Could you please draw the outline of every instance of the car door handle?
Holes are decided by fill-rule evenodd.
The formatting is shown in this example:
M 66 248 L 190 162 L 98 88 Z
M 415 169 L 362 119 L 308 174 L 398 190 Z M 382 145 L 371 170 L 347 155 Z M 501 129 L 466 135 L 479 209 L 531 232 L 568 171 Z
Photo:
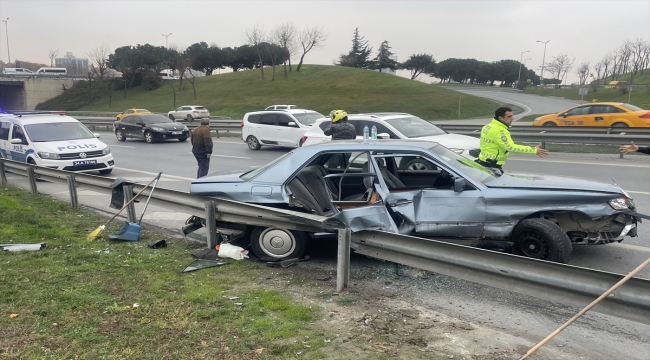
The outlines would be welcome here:
M 603 117 L 595 117 L 595 121 L 603 121 L 604 120 Z

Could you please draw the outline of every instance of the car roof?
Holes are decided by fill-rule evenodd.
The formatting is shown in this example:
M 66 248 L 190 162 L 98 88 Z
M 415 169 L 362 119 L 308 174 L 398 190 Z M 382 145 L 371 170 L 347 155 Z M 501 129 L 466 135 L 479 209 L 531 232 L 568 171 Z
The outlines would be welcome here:
M 9 119 L 21 124 L 53 123 L 70 122 L 79 122 L 78 120 L 72 117 L 68 116 L 64 114 L 16 114 L 18 115 L 10 114 L 2 114 L 1 119 Z
M 268 109 L 270 110 L 265 110 L 255 111 L 247 113 L 248 114 L 270 113 L 274 113 L 283 112 L 292 114 L 305 113 L 318 113 L 317 111 L 306 109 Z
M 591 103 L 590 103 L 578 105 L 577 106 L 597 105 L 622 105 L 626 103 L 618 102 L 593 102 Z
M 368 113 L 352 114 L 348 114 L 348 120 L 389 120 L 397 118 L 402 118 L 406 116 L 413 117 L 416 116 L 408 113 L 392 112 L 385 112 L 381 113 Z M 316 120 L 319 123 L 324 121 L 328 121 L 332 120 L 328 117 Z
M 204 107 L 201 105 L 181 105 L 181 107 L 185 106 L 190 107 Z
M 364 139 L 356 139 L 354 140 L 339 140 L 321 143 L 298 149 L 310 149 L 314 152 L 317 152 L 334 148 L 338 151 L 352 150 L 352 151 L 375 150 L 412 150 L 429 149 L 439 144 L 435 141 L 425 140 L 399 139 L 385 139 L 377 140 L 376 144 L 364 143 Z

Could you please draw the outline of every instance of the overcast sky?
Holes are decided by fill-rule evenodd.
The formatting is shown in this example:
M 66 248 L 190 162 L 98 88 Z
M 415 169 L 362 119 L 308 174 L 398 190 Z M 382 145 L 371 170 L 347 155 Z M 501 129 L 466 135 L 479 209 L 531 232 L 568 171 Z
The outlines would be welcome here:
M 168 44 L 183 47 L 202 41 L 224 47 L 245 44 L 245 29 L 258 25 L 269 31 L 284 22 L 292 22 L 298 27 L 321 25 L 329 36 L 325 45 L 307 55 L 304 63 L 333 64 L 340 54 L 349 52 L 353 30 L 357 27 L 373 48 L 373 56 L 382 41 L 387 40 L 399 62 L 416 53 L 431 53 L 438 62 L 451 57 L 492 61 L 507 59 L 519 60 L 522 51 L 531 51 L 522 55 L 529 68 L 538 69 L 542 63 L 544 44 L 535 42 L 549 40 L 546 50 L 546 62 L 563 53 L 575 58 L 575 65 L 587 61 L 594 63 L 627 40 L 650 39 L 650 0 L 582 1 L 471 1 L 467 0 L 445 1 L 428 0 L 414 1 L 247 1 L 99 0 L 0 0 L 0 19 L 8 19 L 8 36 L 11 59 L 49 64 L 48 49 L 59 49 L 59 57 L 70 51 L 79 58 L 98 45 L 105 44 L 112 50 L 120 46 L 142 44 L 165 45 L 165 34 L 173 33 L 168 39 Z M 0 59 L 7 62 L 7 41 L 4 24 L 0 23 Z M 576 75 L 570 74 L 570 81 L 575 81 Z

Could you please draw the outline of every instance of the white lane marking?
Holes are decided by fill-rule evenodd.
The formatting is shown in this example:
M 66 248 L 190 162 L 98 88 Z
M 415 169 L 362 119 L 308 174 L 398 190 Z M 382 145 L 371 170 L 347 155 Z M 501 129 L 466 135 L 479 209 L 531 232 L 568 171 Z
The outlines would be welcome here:
M 119 145 L 108 145 L 111 147 L 129 148 L 136 148 L 132 146 Z
M 153 179 L 150 177 L 129 177 L 129 179 L 127 180 L 134 182 L 143 182 L 147 183 Z M 175 182 L 182 181 L 179 179 L 173 179 L 169 178 L 164 175 L 162 175 L 160 179 L 160 181 L 167 181 Z
M 643 165 L 621 164 L 601 163 L 579 162 L 572 161 L 550 160 L 541 160 L 531 159 L 515 158 L 511 158 L 507 160 L 534 162 L 562 163 L 571 164 L 589 165 L 610 166 L 632 167 L 641 168 L 650 168 L 650 165 Z
M 626 190 L 628 193 L 632 193 L 641 194 L 650 195 L 650 192 L 633 191 L 632 191 Z
M 226 155 L 222 155 L 212 154 L 211 157 L 218 157 L 229 158 L 246 159 L 252 159 L 249 157 L 231 156 Z M 192 154 L 190 151 L 189 154 Z
M 650 248 L 636 245 L 626 244 L 618 243 L 616 244 L 612 244 L 612 246 L 618 247 L 622 247 L 628 249 L 639 251 L 650 252 Z
M 157 173 L 145 171 L 126 168 L 120 167 L 116 167 L 116 169 L 132 172 L 145 174 L 149 174 L 155 176 L 159 173 Z M 190 178 L 178 176 L 170 175 L 163 174 L 161 177 L 173 178 L 171 179 L 188 180 L 192 181 L 196 179 L 194 178 Z

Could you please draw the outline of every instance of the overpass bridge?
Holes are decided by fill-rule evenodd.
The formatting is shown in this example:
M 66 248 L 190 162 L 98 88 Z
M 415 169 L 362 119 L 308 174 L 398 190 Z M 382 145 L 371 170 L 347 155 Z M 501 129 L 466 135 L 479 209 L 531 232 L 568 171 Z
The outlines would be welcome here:
M 74 81 L 73 77 L 43 76 L 4 76 L 0 75 L 0 109 L 23 110 L 34 110 L 37 104 L 50 99 L 62 93 L 64 88 L 71 88 Z

